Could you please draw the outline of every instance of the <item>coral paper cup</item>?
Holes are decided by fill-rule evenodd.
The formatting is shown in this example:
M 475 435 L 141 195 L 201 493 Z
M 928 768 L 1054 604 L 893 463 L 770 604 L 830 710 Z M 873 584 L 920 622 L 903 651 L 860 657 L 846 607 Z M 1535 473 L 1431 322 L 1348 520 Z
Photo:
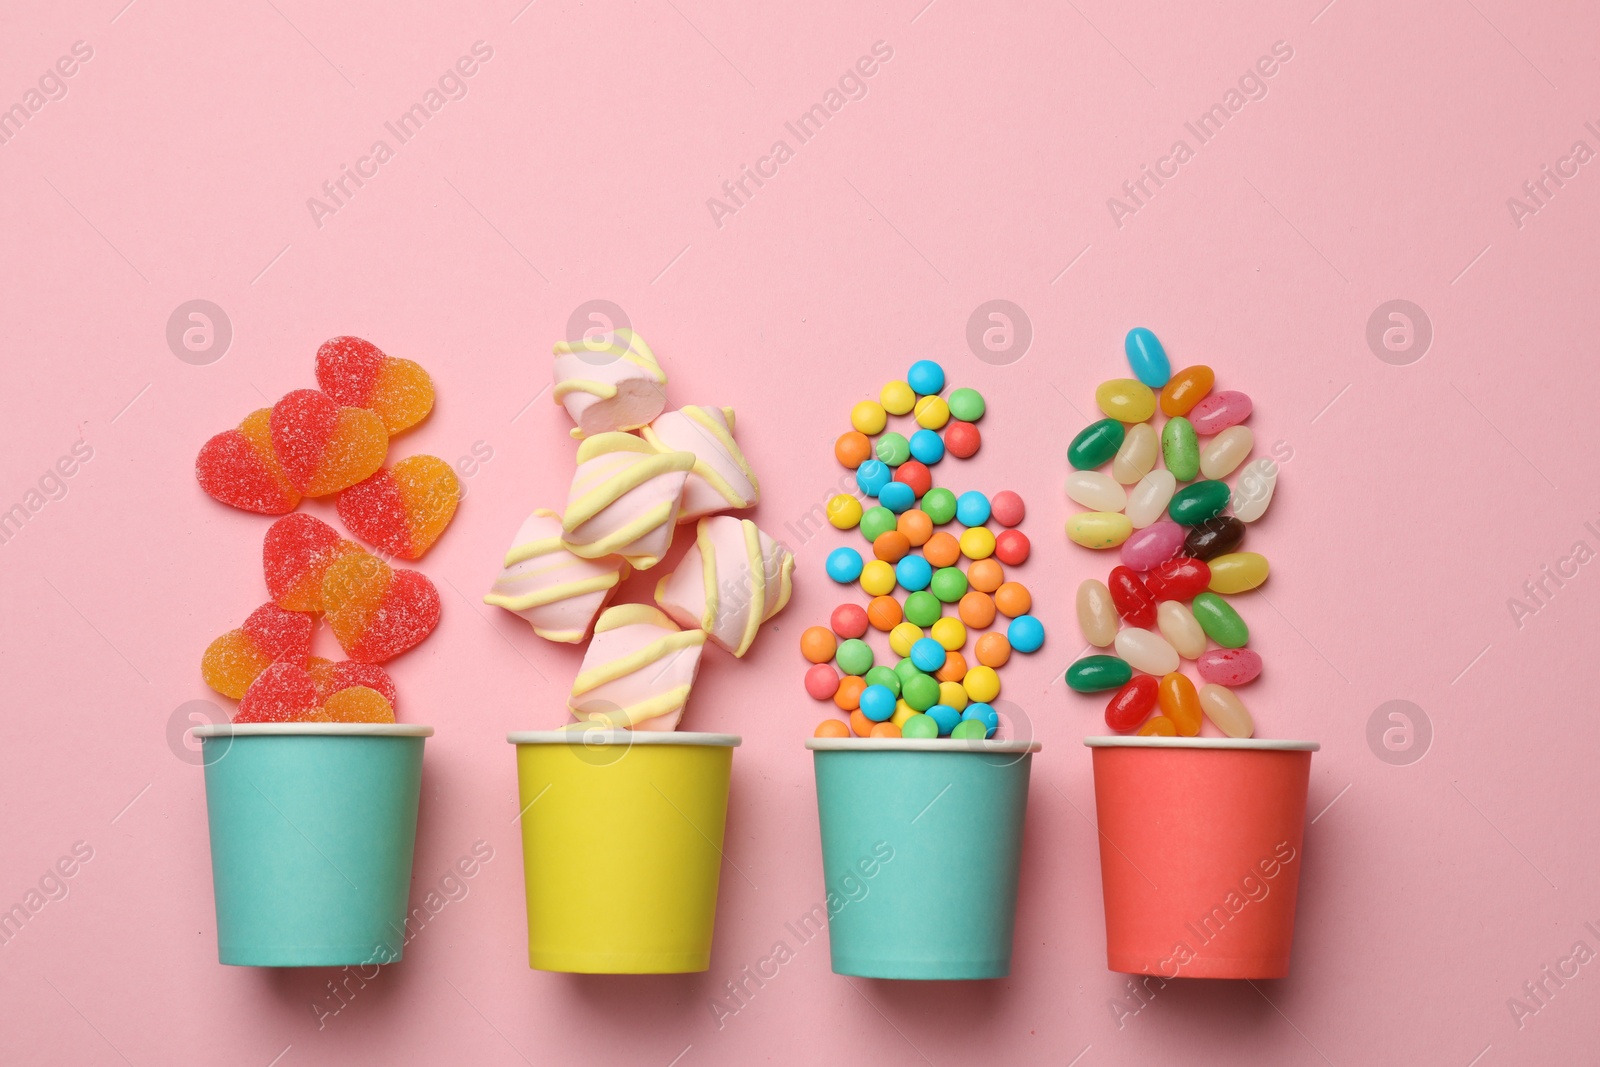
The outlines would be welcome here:
M 1214 738 L 1125 737 L 1086 738 L 1091 747 L 1099 834 L 1109 970 L 1174 978 L 1276 978 L 1288 975 L 1300 871 L 1309 767 L 1317 742 Z
M 742 739 L 720 734 L 593 729 L 511 733 L 507 740 L 516 745 L 526 894 L 530 967 L 550 971 L 617 974 L 699 972 L 709 968 L 733 751 Z
M 1042 746 L 1032 741 L 960 741 L 924 739 L 812 738 L 806 746 L 813 751 L 826 893 L 825 904 L 833 971 L 843 975 L 898 979 L 982 979 L 1006 977 L 1010 969 L 1020 860 L 1031 757 Z
M 402 956 L 417 818 L 424 742 L 434 728 L 407 724 L 280 723 L 197 726 L 193 733 L 202 740 L 220 963 L 235 965 L 281 967 L 357 965 L 398 961 Z

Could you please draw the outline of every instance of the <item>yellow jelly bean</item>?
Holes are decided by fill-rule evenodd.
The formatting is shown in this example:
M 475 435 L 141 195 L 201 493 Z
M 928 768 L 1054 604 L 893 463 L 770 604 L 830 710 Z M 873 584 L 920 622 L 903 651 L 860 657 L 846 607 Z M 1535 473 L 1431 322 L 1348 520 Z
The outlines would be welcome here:
M 1109 417 L 1124 423 L 1141 423 L 1153 417 L 1156 407 L 1156 396 L 1150 387 L 1134 379 L 1114 379 L 1100 384 L 1096 390 L 1096 401 L 1101 410 Z
M 916 395 L 909 385 L 903 381 L 893 381 L 884 385 L 880 394 L 880 403 L 888 413 L 899 416 L 910 413 L 915 405 Z
M 959 540 L 959 545 L 962 555 L 974 561 L 988 558 L 993 555 L 996 545 L 996 539 L 993 533 L 984 527 L 973 527 L 963 532 Z
M 1102 549 L 1120 546 L 1131 535 L 1133 528 L 1131 521 L 1125 514 L 1109 512 L 1082 512 L 1071 517 L 1066 524 L 1067 537 L 1075 543 L 1091 549 Z
M 909 656 L 912 645 L 925 636 L 921 628 L 912 623 L 902 621 L 890 630 L 889 643 L 892 651 L 897 655 L 903 657 Z
M 1177 731 L 1174 723 L 1164 715 L 1157 715 L 1148 720 L 1137 731 L 1138 736 L 1177 736 Z
M 950 707 L 958 711 L 964 710 L 970 704 L 970 699 L 962 683 L 946 681 L 939 684 L 939 703 Z
M 931 395 L 919 398 L 916 402 L 914 408 L 915 421 L 924 428 L 935 430 L 943 428 L 949 420 L 950 414 L 947 402 L 939 396 Z
M 962 685 L 967 695 L 971 700 L 985 703 L 993 701 L 1000 693 L 1000 682 L 998 674 L 993 668 L 980 665 L 970 669 L 963 680 Z
M 887 422 L 887 413 L 882 405 L 874 401 L 867 400 L 856 403 L 851 413 L 851 423 L 854 429 L 869 436 L 883 432 Z
M 1216 556 L 1209 561 L 1210 573 L 1209 589 L 1213 592 L 1225 594 L 1239 593 L 1256 588 L 1265 582 L 1269 574 L 1269 563 L 1262 554 L 1251 552 L 1237 552 Z
M 896 727 L 903 727 L 906 720 L 918 713 L 903 700 L 898 700 L 896 704 L 896 708 L 890 720 Z
M 853 496 L 846 494 L 838 494 L 831 498 L 825 507 L 829 521 L 835 527 L 843 530 L 852 529 L 859 525 L 863 512 L 860 501 Z
M 966 628 L 959 618 L 951 616 L 941 618 L 932 624 L 929 635 L 948 651 L 960 650 L 966 642 Z
M 860 577 L 861 588 L 872 597 L 890 594 L 896 586 L 896 577 L 893 565 L 883 560 L 875 559 L 866 564 Z

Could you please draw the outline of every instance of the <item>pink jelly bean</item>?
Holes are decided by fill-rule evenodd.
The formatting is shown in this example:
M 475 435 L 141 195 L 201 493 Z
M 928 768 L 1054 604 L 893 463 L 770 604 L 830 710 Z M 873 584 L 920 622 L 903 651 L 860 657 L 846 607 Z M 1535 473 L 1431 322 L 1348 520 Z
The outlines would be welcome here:
M 1196 433 L 1200 435 L 1211 435 L 1243 422 L 1253 411 L 1253 403 L 1247 394 L 1237 391 L 1213 392 L 1201 400 L 1190 412 L 1188 417 Z
M 1196 662 L 1199 673 L 1206 682 L 1232 687 L 1248 683 L 1258 677 L 1263 667 L 1261 656 L 1248 648 L 1217 648 L 1202 653 Z
M 1187 530 L 1172 521 L 1163 519 L 1132 533 L 1123 544 L 1120 551 L 1122 564 L 1136 571 L 1145 571 L 1181 553 Z

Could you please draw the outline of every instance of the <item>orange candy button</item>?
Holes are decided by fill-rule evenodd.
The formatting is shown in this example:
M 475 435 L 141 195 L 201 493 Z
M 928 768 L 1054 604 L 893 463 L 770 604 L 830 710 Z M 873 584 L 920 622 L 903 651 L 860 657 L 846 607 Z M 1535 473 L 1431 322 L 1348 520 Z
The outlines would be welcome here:
M 850 729 L 858 737 L 869 737 L 875 723 L 858 710 L 853 710 L 850 714 Z
M 1011 649 L 1008 639 L 1001 632 L 986 633 L 978 639 L 975 649 L 976 658 L 981 665 L 993 668 L 999 668 L 1009 660 Z
M 886 595 L 875 597 L 868 606 L 868 621 L 875 629 L 885 632 L 890 631 L 903 620 L 903 609 L 897 600 L 891 596 Z
M 817 664 L 830 662 L 834 657 L 837 646 L 835 635 L 828 628 L 820 626 L 812 626 L 803 631 L 800 641 L 801 654 L 809 661 Z
M 866 685 L 864 679 L 859 676 L 851 675 L 842 678 L 833 698 L 835 705 L 845 711 L 856 711 L 859 707 L 859 698 Z
M 898 738 L 902 736 L 901 728 L 892 722 L 887 721 L 874 724 L 869 735 L 874 738 Z
M 879 535 L 873 542 L 873 551 L 877 559 L 891 563 L 896 563 L 906 556 L 912 546 L 907 536 L 897 530 L 890 530 Z
M 872 449 L 870 441 L 865 434 L 852 430 L 841 435 L 835 442 L 835 456 L 841 464 L 851 470 L 858 467 L 871 456 Z
M 934 676 L 939 682 L 960 682 L 966 675 L 968 666 L 964 657 L 959 651 L 949 651 L 944 664 Z
M 975 561 L 969 566 L 967 572 L 969 587 L 984 593 L 994 593 L 1004 582 L 1004 570 L 999 562 L 991 558 Z
M 1031 596 L 1026 587 L 1016 582 L 1005 582 L 994 593 L 995 605 L 1000 613 L 1010 618 L 1014 618 L 1028 613 L 1032 605 Z
M 923 547 L 923 554 L 929 564 L 936 568 L 952 567 L 960 558 L 960 549 L 958 540 L 948 532 L 941 531 L 931 535 Z
M 814 731 L 814 737 L 823 738 L 843 738 L 850 736 L 850 727 L 843 721 L 836 719 L 829 719 L 821 722 Z
M 968 628 L 979 629 L 987 627 L 993 622 L 996 612 L 994 600 L 988 593 L 971 589 L 959 600 L 958 611 L 962 621 Z
M 897 530 L 907 538 L 911 546 L 918 547 L 925 545 L 933 533 L 933 524 L 931 518 L 924 512 L 919 509 L 911 509 L 901 514 L 897 520 Z

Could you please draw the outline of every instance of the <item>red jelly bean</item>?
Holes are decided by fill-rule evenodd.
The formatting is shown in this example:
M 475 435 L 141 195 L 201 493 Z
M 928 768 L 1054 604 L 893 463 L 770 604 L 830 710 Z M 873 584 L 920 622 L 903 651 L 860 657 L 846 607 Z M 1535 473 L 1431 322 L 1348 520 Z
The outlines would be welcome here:
M 1119 565 L 1111 570 L 1107 580 L 1113 603 L 1119 614 L 1129 626 L 1144 628 L 1155 627 L 1157 599 L 1136 572 L 1125 566 Z
M 944 428 L 943 437 L 947 452 L 956 457 L 964 459 L 969 458 L 977 452 L 981 444 L 981 434 L 974 424 L 952 419 Z
M 1110 729 L 1118 733 L 1128 733 L 1134 731 L 1147 719 L 1154 708 L 1157 700 L 1159 684 L 1155 677 L 1148 675 L 1136 675 L 1116 692 L 1108 704 L 1105 713 L 1105 721 Z
M 1145 586 L 1159 600 L 1189 601 L 1199 593 L 1207 590 L 1210 580 L 1210 569 L 1207 563 L 1190 557 L 1179 556 L 1156 565 L 1144 578 Z
M 1027 536 L 1019 530 L 1011 529 L 1004 529 L 995 537 L 994 557 L 1006 566 L 1016 566 L 1026 561 L 1031 551 L 1031 544 Z
M 893 480 L 911 486 L 915 495 L 919 499 L 932 488 L 932 477 L 929 468 L 924 464 L 916 460 L 908 460 L 895 469 Z
M 838 606 L 832 613 L 830 619 L 830 627 L 841 639 L 862 638 L 868 629 L 869 622 L 867 610 L 858 604 L 846 603 Z

